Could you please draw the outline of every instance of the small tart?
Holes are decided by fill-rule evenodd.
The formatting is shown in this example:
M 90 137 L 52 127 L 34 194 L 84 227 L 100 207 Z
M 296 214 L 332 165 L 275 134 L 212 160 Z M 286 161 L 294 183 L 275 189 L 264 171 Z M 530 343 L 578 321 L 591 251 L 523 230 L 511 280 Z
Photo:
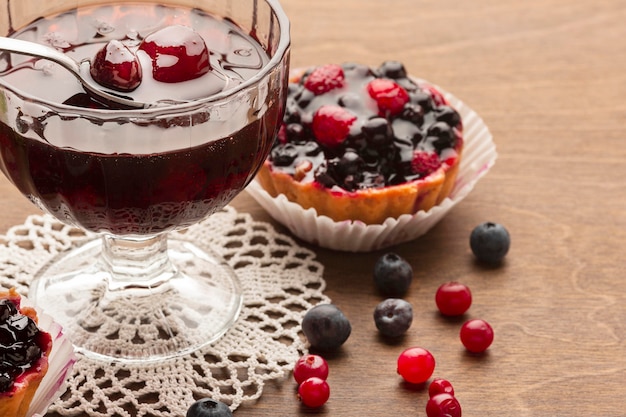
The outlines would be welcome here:
M 462 124 L 459 114 L 436 88 L 431 85 L 408 76 L 402 64 L 396 61 L 387 61 L 375 70 L 359 64 L 327 65 L 296 72 L 291 77 L 284 121 L 271 153 L 257 176 L 258 183 L 273 197 L 282 194 L 305 209 L 314 208 L 319 215 L 327 216 L 336 221 L 352 220 L 370 224 L 381 224 L 388 218 L 430 210 L 449 195 L 455 183 L 463 147 Z
M 48 369 L 50 353 L 52 349 L 52 338 L 50 334 L 36 327 L 38 321 L 37 312 L 33 308 L 21 305 L 21 296 L 13 289 L 0 293 L 0 344 L 2 359 L 2 366 L 0 370 L 0 377 L 3 390 L 0 393 L 0 416 L 25 417 L 28 411 L 32 399 Z M 26 349 L 30 353 L 25 353 Z

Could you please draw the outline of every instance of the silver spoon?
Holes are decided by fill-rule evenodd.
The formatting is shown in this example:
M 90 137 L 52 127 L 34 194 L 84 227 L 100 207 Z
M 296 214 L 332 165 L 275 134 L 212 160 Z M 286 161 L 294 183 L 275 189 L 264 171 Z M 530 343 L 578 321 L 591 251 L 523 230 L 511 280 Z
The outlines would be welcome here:
M 90 64 L 89 60 L 78 62 L 69 56 L 51 47 L 33 42 L 12 38 L 0 37 L 0 51 L 4 50 L 13 53 L 31 56 L 52 61 L 60 65 L 72 73 L 89 93 L 107 102 L 112 103 L 129 108 L 147 108 L 153 106 L 149 104 L 136 101 L 122 96 L 112 92 L 105 91 L 102 86 L 96 83 L 90 75 Z

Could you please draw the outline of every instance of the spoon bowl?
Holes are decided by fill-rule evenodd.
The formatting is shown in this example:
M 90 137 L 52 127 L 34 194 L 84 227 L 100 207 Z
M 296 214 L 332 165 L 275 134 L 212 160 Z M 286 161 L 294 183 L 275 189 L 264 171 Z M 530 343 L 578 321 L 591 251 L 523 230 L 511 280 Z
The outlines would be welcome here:
M 0 37 L 0 51 L 5 51 L 18 54 L 30 56 L 55 62 L 73 74 L 83 86 L 87 93 L 102 102 L 112 104 L 119 107 L 133 109 L 145 109 L 159 104 L 157 103 L 143 103 L 109 90 L 104 89 L 104 87 L 94 81 L 90 73 L 91 61 L 85 60 L 78 62 L 66 54 L 51 47 L 33 42 L 17 39 L 5 37 Z

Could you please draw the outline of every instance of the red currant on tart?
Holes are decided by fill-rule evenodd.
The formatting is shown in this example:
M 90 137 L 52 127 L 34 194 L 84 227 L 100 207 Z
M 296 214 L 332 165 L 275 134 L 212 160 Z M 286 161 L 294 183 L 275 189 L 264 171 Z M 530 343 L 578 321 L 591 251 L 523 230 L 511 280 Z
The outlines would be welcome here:
M 0 412 L 0 416 L 25 417 L 33 397 L 48 369 L 48 357 L 52 348 L 52 339 L 50 334 L 39 329 L 37 325 L 37 313 L 33 308 L 22 306 L 20 295 L 12 288 L 7 292 L 0 292 Z
M 463 148 L 462 125 L 461 117 L 436 88 L 427 83 L 408 76 L 403 65 L 396 61 L 387 61 L 376 70 L 360 64 L 325 65 L 298 72 L 291 78 L 283 123 L 270 155 L 257 176 L 260 185 L 273 197 L 282 194 L 305 209 L 314 208 L 317 213 L 337 221 L 351 220 L 371 224 L 382 224 L 386 219 L 428 210 L 448 196 L 454 186 Z

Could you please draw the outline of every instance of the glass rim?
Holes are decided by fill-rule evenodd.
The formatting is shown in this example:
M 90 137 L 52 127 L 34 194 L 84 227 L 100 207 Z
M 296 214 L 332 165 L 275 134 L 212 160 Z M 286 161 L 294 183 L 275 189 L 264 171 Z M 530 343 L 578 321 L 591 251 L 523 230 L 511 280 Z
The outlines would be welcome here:
M 277 68 L 279 67 L 289 52 L 290 46 L 290 22 L 279 0 L 260 0 L 269 5 L 278 23 L 280 37 L 274 54 L 259 72 L 241 84 L 208 97 L 183 102 L 151 107 L 131 109 L 95 109 L 69 105 L 46 100 L 24 92 L 15 86 L 5 82 L 0 76 L 0 85 L 22 99 L 32 103 L 42 105 L 60 114 L 70 111 L 75 115 L 92 117 L 109 116 L 104 118 L 147 115 L 147 116 L 172 115 L 193 111 L 212 103 L 222 102 L 241 93 L 257 85 Z

